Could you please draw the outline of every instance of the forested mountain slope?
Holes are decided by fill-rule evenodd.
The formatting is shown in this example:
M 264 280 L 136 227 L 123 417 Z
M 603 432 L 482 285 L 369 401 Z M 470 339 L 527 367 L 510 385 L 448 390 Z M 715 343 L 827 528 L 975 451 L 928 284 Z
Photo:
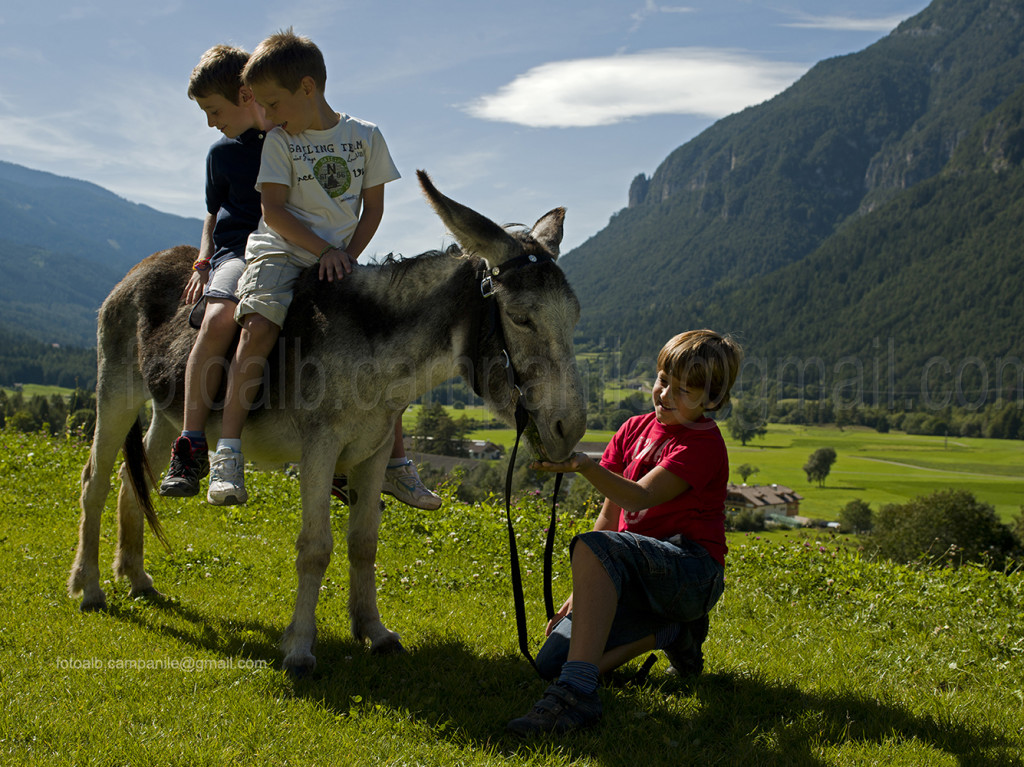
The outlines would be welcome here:
M 919 396 L 924 376 L 947 369 L 928 360 L 943 355 L 954 373 L 968 357 L 983 360 L 990 373 L 1023 348 L 1021 329 L 1020 211 L 1024 203 L 1020 164 L 1024 149 L 1021 86 L 1024 82 L 1024 8 L 1006 0 L 939 0 L 865 51 L 821 62 L 776 98 L 720 121 L 669 155 L 650 178 L 638 176 L 629 192 L 629 207 L 619 212 L 605 228 L 561 261 L 584 306 L 579 338 L 585 344 L 622 348 L 628 358 L 649 358 L 670 333 L 706 324 L 738 334 L 774 380 L 787 359 L 819 360 L 832 381 L 842 360 L 871 367 L 881 355 L 884 377 L 891 366 L 894 390 Z

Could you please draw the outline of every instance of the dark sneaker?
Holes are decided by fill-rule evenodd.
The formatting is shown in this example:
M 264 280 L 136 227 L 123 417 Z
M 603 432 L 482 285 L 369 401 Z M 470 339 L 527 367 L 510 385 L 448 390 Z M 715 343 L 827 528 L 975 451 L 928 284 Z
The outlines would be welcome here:
M 684 677 L 698 676 L 703 672 L 704 664 L 702 645 L 707 636 L 709 628 L 709 620 L 707 614 L 698 620 L 683 623 L 681 629 L 679 637 L 672 643 L 664 648 L 663 651 L 671 664 L 668 673 Z
M 349 504 L 349 500 L 347 482 L 347 476 L 343 475 L 335 475 L 332 480 L 331 495 L 347 505 Z
M 209 472 L 209 462 L 206 450 L 202 450 L 197 453 L 193 453 L 192 446 L 188 438 L 180 435 L 175 441 L 172 447 L 172 455 L 168 470 L 159 488 L 160 496 L 177 497 L 190 497 L 199 493 L 199 480 Z
M 525 716 L 510 721 L 507 725 L 507 729 L 514 734 L 522 736 L 545 733 L 557 734 L 592 726 L 600 720 L 602 713 L 601 701 L 596 691 L 588 694 L 582 693 L 567 685 L 556 682 L 547 688 L 543 696 Z

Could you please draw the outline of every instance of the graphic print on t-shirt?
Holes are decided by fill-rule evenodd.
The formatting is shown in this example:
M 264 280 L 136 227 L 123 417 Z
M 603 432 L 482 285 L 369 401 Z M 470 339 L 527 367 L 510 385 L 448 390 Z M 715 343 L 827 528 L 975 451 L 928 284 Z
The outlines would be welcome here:
M 668 440 L 664 439 L 657 441 L 647 437 L 642 441 L 638 442 L 633 454 L 633 459 L 623 475 L 636 482 L 658 464 Z M 649 509 L 642 509 L 632 512 L 623 510 L 627 523 L 633 525 L 640 521 L 646 514 Z
M 314 166 L 314 175 L 321 186 L 333 199 L 345 193 L 351 187 L 352 175 L 344 158 L 336 156 L 326 156 L 319 159 Z

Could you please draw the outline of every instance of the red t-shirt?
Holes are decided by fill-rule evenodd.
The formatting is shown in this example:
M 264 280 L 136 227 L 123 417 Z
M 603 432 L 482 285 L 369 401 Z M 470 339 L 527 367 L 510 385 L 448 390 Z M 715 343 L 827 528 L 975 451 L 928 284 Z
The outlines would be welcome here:
M 727 450 L 717 424 L 706 416 L 690 425 L 661 425 L 653 412 L 631 418 L 619 429 L 604 451 L 601 464 L 610 470 L 634 481 L 638 480 L 658 465 L 686 481 L 690 488 L 664 504 L 632 513 L 621 512 L 618 529 L 665 540 L 679 534 L 707 549 L 711 556 L 723 566 L 727 548 L 725 540 L 725 504 L 729 471 Z

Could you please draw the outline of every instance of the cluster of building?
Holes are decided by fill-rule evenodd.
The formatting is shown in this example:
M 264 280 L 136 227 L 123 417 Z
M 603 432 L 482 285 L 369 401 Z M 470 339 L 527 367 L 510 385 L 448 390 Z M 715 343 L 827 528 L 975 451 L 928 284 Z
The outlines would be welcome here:
M 799 514 L 799 504 L 803 497 L 791 488 L 779 484 L 763 485 L 729 484 L 727 488 L 726 513 L 732 515 L 745 511 L 763 512 L 765 521 L 788 527 L 806 527 L 814 525 L 814 521 Z

